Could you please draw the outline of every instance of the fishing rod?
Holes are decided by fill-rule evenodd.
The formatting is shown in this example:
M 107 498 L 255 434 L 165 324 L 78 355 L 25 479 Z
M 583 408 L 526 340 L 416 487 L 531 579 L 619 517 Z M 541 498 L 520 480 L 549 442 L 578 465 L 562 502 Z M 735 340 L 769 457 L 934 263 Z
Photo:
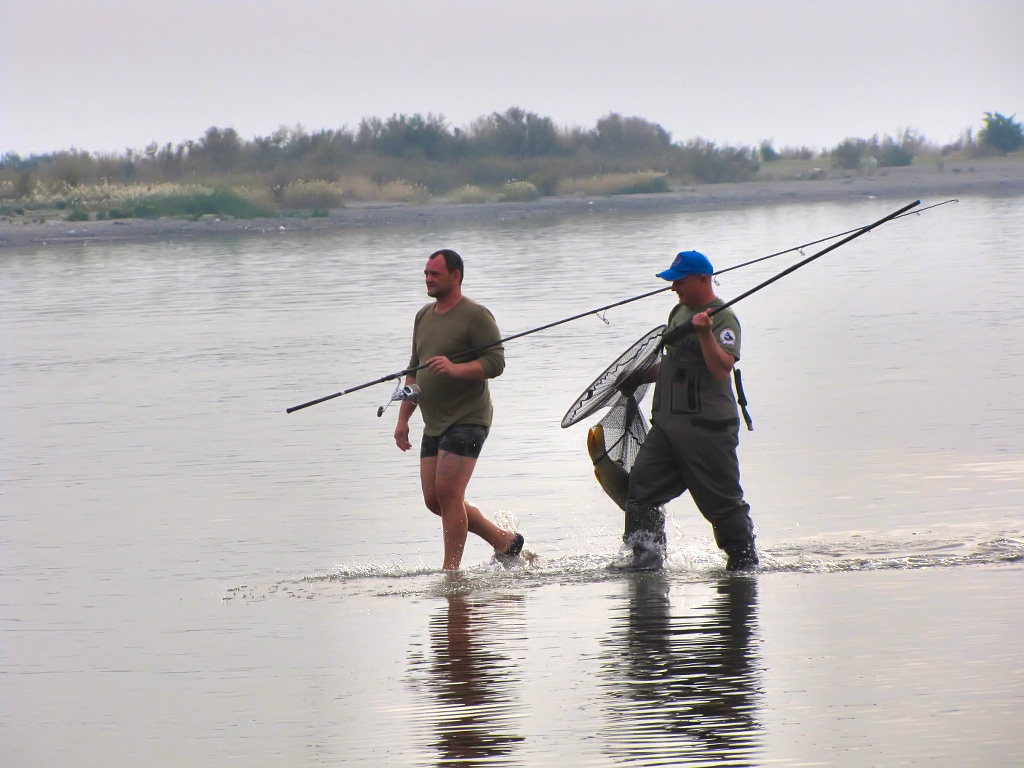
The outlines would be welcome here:
M 859 231 L 863 228 L 858 227 L 790 248 L 744 262 L 715 272 L 714 277 L 782 255 L 793 252 L 802 252 L 805 248 L 835 239 Z M 958 203 L 960 199 L 947 199 L 947 200 L 895 216 L 890 220 L 894 220 L 913 215 L 920 215 L 926 211 L 952 203 Z
M 512 340 L 595 314 L 599 314 L 607 310 L 649 297 L 667 290 L 667 288 L 661 288 L 643 294 L 587 311 L 515 334 L 447 356 L 452 360 L 466 357 Z M 424 363 L 417 366 L 405 369 L 324 397 L 285 409 L 288 414 L 374 385 L 398 379 L 428 367 L 429 363 Z
M 921 200 L 917 200 L 865 227 L 858 229 L 843 239 L 802 260 L 720 306 L 707 312 L 712 317 L 744 299 L 779 280 L 824 255 L 888 222 L 893 220 L 906 213 L 920 204 Z M 662 338 L 662 345 L 675 343 L 686 334 L 694 330 L 692 317 L 664 334 Z
M 886 222 L 905 216 L 910 209 L 920 204 L 919 200 L 869 225 L 813 241 L 727 268 L 715 273 L 721 274 L 771 258 L 795 251 L 851 233 L 852 235 L 790 268 L 738 297 L 714 312 L 724 309 L 815 259 Z M 448 356 L 452 360 L 467 357 L 495 346 L 592 315 L 600 315 L 608 310 L 650 297 L 671 290 L 670 285 L 589 310 L 518 333 Z M 288 414 L 379 384 L 400 379 L 427 367 L 428 362 L 414 367 L 404 369 L 323 397 L 318 398 L 286 409 Z M 958 200 L 948 200 L 914 212 L 919 213 Z M 676 328 L 683 328 L 684 324 Z

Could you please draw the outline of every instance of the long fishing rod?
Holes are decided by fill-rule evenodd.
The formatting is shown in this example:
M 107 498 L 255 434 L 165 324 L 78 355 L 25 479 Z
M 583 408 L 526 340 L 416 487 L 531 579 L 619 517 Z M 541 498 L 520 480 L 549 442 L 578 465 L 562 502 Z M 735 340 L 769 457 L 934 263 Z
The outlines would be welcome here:
M 919 205 L 921 201 L 917 200 L 867 226 L 858 229 L 843 239 L 802 260 L 720 306 L 707 312 L 709 316 L 713 316 L 808 264 L 845 244 L 902 215 Z M 692 318 L 665 333 L 662 339 L 662 345 L 676 342 L 686 334 L 693 331 Z
M 859 231 L 863 228 L 858 227 L 790 248 L 744 262 L 715 272 L 714 277 L 782 255 L 793 252 L 802 252 L 805 248 L 835 239 Z M 926 211 L 952 203 L 958 203 L 960 199 L 947 199 L 947 200 L 895 216 L 890 220 L 894 220 L 913 215 L 919 215 Z
M 742 299 L 818 257 L 875 228 L 881 224 L 903 216 L 921 202 L 917 201 L 870 225 L 816 240 L 721 270 L 715 274 L 720 274 L 833 239 L 849 233 L 853 235 L 792 267 L 731 301 L 728 306 Z M 463 358 L 507 342 L 592 315 L 599 315 L 605 311 L 665 292 L 671 289 L 671 285 L 589 310 L 487 343 L 449 356 L 449 359 Z M 429 365 L 426 363 L 402 370 L 286 409 L 289 414 L 375 385 L 399 379 L 425 368 Z M 957 200 L 948 200 L 914 212 L 919 213 Z
M 607 310 L 649 297 L 667 290 L 667 288 L 662 288 L 581 313 L 518 333 L 457 353 L 450 355 L 448 359 L 463 358 L 515 339 L 595 314 L 599 314 Z M 285 409 L 288 414 L 377 384 L 398 379 L 428 367 L 429 363 L 424 363 L 347 389 L 339 392 Z

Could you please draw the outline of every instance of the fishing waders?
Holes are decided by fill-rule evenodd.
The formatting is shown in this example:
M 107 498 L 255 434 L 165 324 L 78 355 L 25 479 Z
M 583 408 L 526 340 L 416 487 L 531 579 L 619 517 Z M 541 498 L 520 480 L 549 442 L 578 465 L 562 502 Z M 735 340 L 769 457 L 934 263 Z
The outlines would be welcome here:
M 625 515 L 624 543 L 633 551 L 633 568 L 654 569 L 661 567 L 666 545 L 664 504 L 687 491 L 704 517 L 712 524 L 716 543 L 728 556 L 728 570 L 748 570 L 758 564 L 749 505 L 743 499 L 737 454 L 739 423 L 736 401 L 730 380 L 716 381 L 706 366 L 679 363 L 671 353 L 661 357 L 661 368 L 653 403 L 653 425 L 630 473 Z

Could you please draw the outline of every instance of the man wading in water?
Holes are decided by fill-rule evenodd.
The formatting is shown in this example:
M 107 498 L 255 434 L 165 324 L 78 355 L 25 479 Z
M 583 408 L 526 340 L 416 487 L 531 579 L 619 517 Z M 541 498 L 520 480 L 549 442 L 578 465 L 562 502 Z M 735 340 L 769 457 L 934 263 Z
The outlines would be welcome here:
M 664 504 L 688 490 L 699 511 L 712 524 L 717 545 L 728 555 L 727 570 L 753 570 L 758 563 L 749 506 L 743 499 L 737 455 L 739 416 L 729 376 L 740 356 L 740 325 L 730 308 L 708 315 L 725 303 L 713 293 L 711 282 L 713 267 L 706 257 L 697 251 L 680 252 L 669 269 L 656 275 L 671 282 L 680 303 L 671 310 L 665 335 L 692 318 L 693 331 L 666 345 L 661 362 L 644 377 L 648 381 L 657 381 L 652 410 L 653 423 L 630 473 L 625 514 L 624 543 L 632 548 L 631 568 L 656 569 L 662 566 L 666 544 Z
M 465 492 L 492 422 L 492 408 L 487 380 L 502 374 L 505 365 L 503 347 L 497 343 L 465 362 L 454 362 L 449 358 L 472 348 L 499 341 L 501 337 L 493 316 L 486 308 L 461 294 L 464 266 L 462 258 L 454 250 L 442 249 L 430 255 L 424 271 L 427 294 L 435 300 L 416 313 L 409 369 L 426 362 L 427 367 L 406 377 L 406 385 L 417 385 L 424 426 L 420 452 L 420 471 L 422 491 L 427 508 L 442 519 L 444 538 L 444 570 L 459 570 L 468 531 L 478 535 L 494 548 L 497 556 L 510 559 L 520 555 L 524 542 L 523 535 L 504 530 L 487 520 L 478 508 L 465 501 Z M 418 403 L 406 399 L 401 405 L 394 439 L 401 451 L 410 449 L 409 420 Z

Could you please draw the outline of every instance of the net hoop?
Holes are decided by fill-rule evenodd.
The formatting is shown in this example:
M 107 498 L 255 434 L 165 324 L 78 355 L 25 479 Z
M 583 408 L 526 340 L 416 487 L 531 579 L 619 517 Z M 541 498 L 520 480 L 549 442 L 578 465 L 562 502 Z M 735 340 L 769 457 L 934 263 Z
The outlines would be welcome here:
M 632 374 L 649 366 L 656 360 L 661 350 L 661 337 L 667 326 L 660 325 L 648 332 L 621 355 L 587 387 L 567 411 L 561 422 L 562 429 L 572 426 L 601 408 L 612 405 L 614 398 L 621 394 L 618 386 Z

